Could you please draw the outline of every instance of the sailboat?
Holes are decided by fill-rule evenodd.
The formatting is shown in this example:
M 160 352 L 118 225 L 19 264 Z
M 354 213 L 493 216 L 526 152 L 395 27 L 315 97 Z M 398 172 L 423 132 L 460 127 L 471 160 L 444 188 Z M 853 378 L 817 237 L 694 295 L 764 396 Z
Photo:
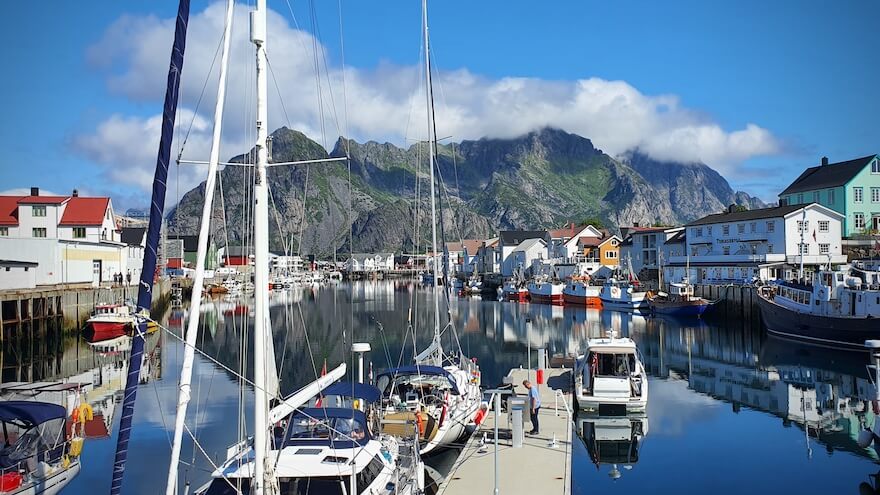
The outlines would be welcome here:
M 441 295 L 438 253 L 435 178 L 436 137 L 432 93 L 430 44 L 429 46 L 427 0 L 422 0 L 422 22 L 425 59 L 428 147 L 432 229 L 432 259 L 430 275 L 425 277 L 433 289 L 434 309 L 434 334 L 431 344 L 415 357 L 412 365 L 388 369 L 378 374 L 376 383 L 382 394 L 385 407 L 384 418 L 405 421 L 416 421 L 419 427 L 422 455 L 443 447 L 451 446 L 464 435 L 466 426 L 472 423 L 481 403 L 480 376 L 479 368 L 473 360 L 466 358 L 460 349 L 456 356 L 446 356 L 441 343 L 440 314 L 440 299 Z
M 267 175 L 269 138 L 268 134 L 266 34 L 266 0 L 258 0 L 250 18 L 250 38 L 256 49 L 256 79 L 257 97 L 255 157 L 253 190 L 254 212 L 254 297 L 254 377 L 253 436 L 228 447 L 226 458 L 212 474 L 209 482 L 194 492 L 203 495 L 236 494 L 256 495 L 338 493 L 354 494 L 388 492 L 413 495 L 422 490 L 423 477 L 415 431 L 411 442 L 383 433 L 375 423 L 378 418 L 371 407 L 381 395 L 375 387 L 346 385 L 355 394 L 331 407 L 311 402 L 346 374 L 345 363 L 286 398 L 280 395 L 269 308 L 269 290 L 268 179 Z M 219 147 L 234 0 L 228 0 L 213 140 L 203 208 L 191 307 L 199 307 L 204 281 L 204 269 L 215 179 L 219 162 Z M 171 457 L 166 488 L 166 495 L 177 494 L 177 471 L 188 403 L 199 324 L 197 311 L 193 311 L 188 323 Z M 272 163 L 276 166 L 302 163 Z

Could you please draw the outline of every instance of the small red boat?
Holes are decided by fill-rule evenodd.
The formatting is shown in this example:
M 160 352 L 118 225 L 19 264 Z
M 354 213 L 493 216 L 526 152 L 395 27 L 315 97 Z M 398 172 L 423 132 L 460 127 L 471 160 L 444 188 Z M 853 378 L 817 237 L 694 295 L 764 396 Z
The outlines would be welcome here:
M 91 343 L 100 342 L 117 338 L 127 335 L 131 335 L 133 330 L 137 324 L 137 318 L 129 305 L 121 303 L 103 304 L 96 305 L 93 314 L 87 321 L 83 333 L 86 340 Z M 147 326 L 147 332 L 156 331 L 157 324 L 151 321 Z

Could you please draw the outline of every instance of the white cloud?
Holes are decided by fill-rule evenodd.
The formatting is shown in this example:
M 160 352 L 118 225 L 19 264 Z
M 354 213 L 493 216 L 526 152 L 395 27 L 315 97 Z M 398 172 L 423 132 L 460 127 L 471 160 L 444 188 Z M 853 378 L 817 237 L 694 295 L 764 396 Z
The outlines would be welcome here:
M 614 156 L 636 147 L 658 159 L 706 162 L 726 174 L 736 174 L 738 164 L 752 157 L 780 153 L 781 145 L 770 132 L 754 124 L 730 132 L 696 111 L 686 108 L 675 95 L 646 95 L 626 82 L 590 78 L 570 82 L 511 77 L 491 79 L 460 69 L 443 72 L 436 79 L 438 134 L 459 140 L 486 137 L 514 137 L 544 126 L 554 126 L 591 138 L 596 146 Z M 344 71 L 347 112 L 343 108 L 341 67 L 331 65 L 322 79 L 323 121 L 326 137 L 322 138 L 322 117 L 315 80 L 312 35 L 292 28 L 285 15 L 269 12 L 269 61 L 290 121 L 285 120 L 273 79 L 270 75 L 270 129 L 286 125 L 302 131 L 326 146 L 332 146 L 339 133 L 359 139 L 388 140 L 399 144 L 425 137 L 423 98 L 414 93 L 420 81 L 419 67 L 382 64 L 370 70 L 349 68 Z M 95 68 L 106 72 L 109 90 L 135 101 L 162 104 L 174 19 L 124 16 L 107 29 L 100 41 L 89 49 L 88 58 Z M 75 148 L 92 159 L 107 166 L 110 179 L 148 189 L 158 141 L 159 115 L 146 119 L 115 115 L 102 122 L 93 132 L 74 138 Z M 180 102 L 189 109 L 189 117 L 181 117 L 180 124 L 187 124 L 207 78 L 207 87 L 185 157 L 198 160 L 207 157 L 210 129 L 205 116 L 212 115 L 218 68 L 208 76 L 221 38 L 225 3 L 217 2 L 191 16 Z M 238 4 L 234 23 L 224 135 L 225 147 L 223 158 L 246 151 L 252 141 L 254 60 L 253 46 L 248 40 L 247 7 Z M 204 171 L 192 168 L 186 182 L 192 186 Z M 324 48 L 318 43 L 319 60 L 325 60 Z M 343 114 L 348 116 L 348 132 L 343 129 Z M 328 78 L 333 91 L 332 103 L 327 88 Z
M 15 188 L 1 191 L 0 192 L 0 196 L 26 196 L 30 195 L 30 188 Z M 64 196 L 70 193 L 61 194 L 40 188 L 40 195 L 45 196 Z

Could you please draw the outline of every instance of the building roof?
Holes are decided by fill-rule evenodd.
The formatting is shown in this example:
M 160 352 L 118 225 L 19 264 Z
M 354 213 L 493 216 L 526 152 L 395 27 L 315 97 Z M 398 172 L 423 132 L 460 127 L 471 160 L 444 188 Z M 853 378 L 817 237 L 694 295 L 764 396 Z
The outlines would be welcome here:
M 720 223 L 755 220 L 760 219 L 784 217 L 790 213 L 797 211 L 807 206 L 802 205 L 788 205 L 766 208 L 722 213 L 709 215 L 694 221 L 685 226 L 695 226 Z
M 25 197 L 21 196 L 0 196 L 0 226 L 13 226 L 18 225 L 18 211 L 17 207 L 19 200 Z
M 667 240 L 666 240 L 664 244 L 682 244 L 686 242 L 686 230 L 684 229 L 679 230 Z
M 627 227 L 628 234 L 640 234 L 661 232 L 666 230 L 670 227 Z
M 447 242 L 447 251 L 452 252 L 464 251 L 466 250 L 469 255 L 475 255 L 484 242 L 483 240 L 473 239 L 464 239 L 459 242 Z
M 600 244 L 599 242 L 599 246 L 601 246 L 613 239 L 614 239 L 618 240 L 617 241 L 619 245 L 622 241 L 620 237 L 616 235 L 612 235 L 602 238 Z
M 587 236 L 583 236 L 578 239 L 578 245 L 585 247 L 598 247 L 605 240 L 597 237 Z
M 842 162 L 825 165 L 814 166 L 807 169 L 791 184 L 786 189 L 780 193 L 780 196 L 800 192 L 841 186 L 846 184 L 870 163 L 878 155 L 875 154 Z
M 588 226 L 586 225 L 575 225 L 572 223 L 567 226 L 557 229 L 552 229 L 548 231 L 549 234 L 552 239 L 559 239 L 567 237 L 569 238 L 573 237 L 582 230 Z
M 143 227 L 125 227 L 121 229 L 121 242 L 131 246 L 138 246 L 142 245 L 147 228 Z
M 38 263 L 36 262 L 0 259 L 0 266 L 7 267 L 37 267 Z
M 235 257 L 247 256 L 252 253 L 253 250 L 252 247 L 234 246 L 227 246 L 224 252 L 224 256 Z
M 527 239 L 543 239 L 548 242 L 550 238 L 548 231 L 501 231 L 499 235 L 501 243 L 506 246 L 517 246 Z
M 524 252 L 529 250 L 539 244 L 546 248 L 546 243 L 543 239 L 537 238 L 532 238 L 524 240 L 514 249 L 514 253 L 519 251 Z
M 185 252 L 197 252 L 198 248 L 199 235 L 168 235 L 166 239 L 173 240 L 183 240 L 183 247 Z M 210 235 L 208 239 L 208 245 L 211 241 Z
M 81 197 L 71 197 L 68 201 L 59 225 L 74 226 L 94 226 L 102 224 L 108 207 L 110 199 L 106 197 L 89 198 Z
M 19 199 L 18 204 L 35 204 L 56 205 L 61 204 L 71 198 L 67 196 L 41 196 L 43 195 L 34 196 L 24 196 Z

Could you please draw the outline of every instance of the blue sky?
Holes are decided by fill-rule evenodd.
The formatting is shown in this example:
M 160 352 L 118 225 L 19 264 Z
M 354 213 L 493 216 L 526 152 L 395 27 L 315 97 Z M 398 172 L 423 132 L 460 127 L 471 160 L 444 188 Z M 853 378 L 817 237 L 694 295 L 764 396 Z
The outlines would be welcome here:
M 457 139 L 519 133 L 534 121 L 504 114 L 503 103 L 521 105 L 524 116 L 544 107 L 551 109 L 533 123 L 556 125 L 589 137 L 610 153 L 636 144 L 661 158 L 700 158 L 726 175 L 734 187 L 770 199 L 805 167 L 827 154 L 833 162 L 880 151 L 880 101 L 878 97 L 880 38 L 874 21 L 880 17 L 880 4 L 874 1 L 682 2 L 470 2 L 451 0 L 431 3 L 432 46 L 449 100 L 446 120 Z M 160 113 L 164 74 L 153 67 L 166 67 L 171 40 L 162 38 L 162 21 L 172 18 L 176 1 L 15 2 L 7 6 L 0 31 L 7 72 L 0 85 L 6 116 L 0 124 L 0 145 L 4 150 L 0 190 L 36 185 L 61 193 L 76 187 L 97 194 L 112 194 L 118 205 L 131 206 L 148 203 L 142 177 L 149 175 L 157 142 L 150 142 L 149 119 Z M 355 71 L 350 92 L 374 96 L 388 107 L 350 100 L 347 110 L 354 138 L 399 141 L 417 134 L 398 121 L 396 129 L 370 115 L 398 111 L 403 117 L 418 83 L 419 4 L 416 0 L 375 2 L 342 0 L 346 69 Z M 320 37 L 332 73 L 342 67 L 336 2 L 317 2 Z M 298 43 L 286 1 L 268 3 L 288 27 L 269 55 L 283 77 L 288 59 L 293 66 L 305 45 Z M 208 76 L 196 41 L 191 41 L 193 61 L 186 59 L 183 107 L 195 110 L 195 95 Z M 294 124 L 318 139 L 315 112 L 293 105 L 300 80 L 293 75 L 281 82 Z M 586 100 L 626 95 L 624 107 L 596 108 L 587 100 L 581 115 L 564 107 L 575 94 Z M 291 1 L 299 26 L 312 32 L 307 3 Z M 193 18 L 211 18 L 205 11 L 214 2 L 192 1 Z M 229 141 L 245 146 L 243 131 L 228 130 Z M 182 181 L 187 188 L 199 175 L 191 171 Z M 211 107 L 197 109 L 204 122 Z M 499 87 L 506 96 L 493 106 Z M 336 131 L 327 130 L 330 146 Z M 200 46 L 217 46 L 212 38 Z M 445 119 L 442 103 L 437 118 Z

